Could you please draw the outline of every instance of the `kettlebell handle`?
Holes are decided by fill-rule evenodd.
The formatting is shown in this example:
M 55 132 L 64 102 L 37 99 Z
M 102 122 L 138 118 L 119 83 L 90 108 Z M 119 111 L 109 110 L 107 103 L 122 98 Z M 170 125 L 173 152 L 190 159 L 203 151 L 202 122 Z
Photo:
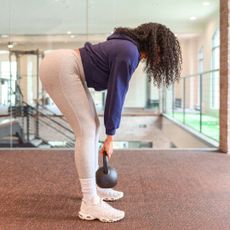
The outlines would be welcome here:
M 108 156 L 105 150 L 103 153 L 103 172 L 106 174 L 108 174 Z

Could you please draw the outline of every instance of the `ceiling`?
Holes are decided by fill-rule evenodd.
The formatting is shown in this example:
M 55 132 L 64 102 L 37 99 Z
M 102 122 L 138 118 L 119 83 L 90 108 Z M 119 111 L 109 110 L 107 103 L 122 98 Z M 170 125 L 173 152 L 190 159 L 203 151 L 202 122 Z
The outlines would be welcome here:
M 199 33 L 208 19 L 213 15 L 219 13 L 219 0 L 207 0 L 211 4 L 208 6 L 203 6 L 204 0 L 114 0 L 0 0 L 0 35 L 3 35 L 0 40 L 8 40 L 3 36 L 10 34 L 15 37 L 22 37 L 29 36 L 34 38 L 44 36 L 47 38 L 52 35 L 64 36 L 77 35 L 103 35 L 111 33 L 114 27 L 121 26 L 134 27 L 142 23 L 149 22 L 158 22 L 164 24 L 177 34 L 187 36 Z M 192 16 L 198 17 L 194 22 L 188 19 Z M 69 35 L 66 34 L 69 30 Z

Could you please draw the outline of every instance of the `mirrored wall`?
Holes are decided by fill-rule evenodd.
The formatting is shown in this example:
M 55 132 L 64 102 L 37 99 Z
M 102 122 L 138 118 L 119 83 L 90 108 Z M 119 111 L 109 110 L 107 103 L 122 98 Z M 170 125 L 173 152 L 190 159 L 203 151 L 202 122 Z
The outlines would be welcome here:
M 116 0 L 47 0 L 41 1 L 17 0 L 0 0 L 1 5 L 0 12 L 0 141 L 0 148 L 73 148 L 76 141 L 72 130 L 65 118 L 44 89 L 39 79 L 39 65 L 42 59 L 50 52 L 55 49 L 73 49 L 83 47 L 85 42 L 97 43 L 104 41 L 113 31 L 115 27 L 134 27 L 147 22 L 156 22 L 164 24 L 172 30 L 178 38 L 182 47 L 183 64 L 181 80 L 168 88 L 157 88 L 149 81 L 143 69 L 145 64 L 141 62 L 131 79 L 123 110 L 123 114 L 120 127 L 114 138 L 114 148 L 198 148 L 217 147 L 219 143 L 219 47 L 220 43 L 219 24 L 219 1 L 215 0 L 199 1 L 201 0 L 177 1 L 167 0 L 126 1 Z M 107 91 L 96 91 L 90 88 L 101 124 L 100 140 L 101 144 L 105 137 L 103 114 Z

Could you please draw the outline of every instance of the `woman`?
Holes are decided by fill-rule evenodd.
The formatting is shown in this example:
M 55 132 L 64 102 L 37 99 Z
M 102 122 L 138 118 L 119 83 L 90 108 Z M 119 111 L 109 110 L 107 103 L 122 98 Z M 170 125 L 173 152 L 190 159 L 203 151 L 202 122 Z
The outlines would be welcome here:
M 113 138 L 117 129 L 119 127 L 122 109 L 126 94 L 128 89 L 130 78 L 141 60 L 146 61 L 145 70 L 148 75 L 150 80 L 152 79 L 154 84 L 158 86 L 163 85 L 167 86 L 179 79 L 182 61 L 180 47 L 179 43 L 176 37 L 166 26 L 156 23 L 147 23 L 134 28 L 116 28 L 113 34 L 108 37 L 106 41 L 96 44 L 85 43 L 84 47 L 75 50 L 67 49 L 56 50 L 47 55 L 43 60 L 40 66 L 40 78 L 44 88 L 53 100 L 68 121 L 73 130 L 76 137 L 75 154 L 75 158 L 76 166 L 80 181 L 83 197 L 79 214 L 79 218 L 87 220 L 98 219 L 103 222 L 113 222 L 123 219 L 126 214 L 122 211 L 114 208 L 105 202 L 109 200 L 117 200 L 123 197 L 123 193 L 112 189 L 102 189 L 96 186 L 95 177 L 95 172 L 98 167 L 98 155 L 99 121 L 93 100 L 88 89 L 90 86 L 98 91 L 107 89 L 107 93 L 104 114 L 104 118 L 105 132 L 107 136 L 100 151 L 101 155 L 105 150 L 110 159 L 113 152 Z

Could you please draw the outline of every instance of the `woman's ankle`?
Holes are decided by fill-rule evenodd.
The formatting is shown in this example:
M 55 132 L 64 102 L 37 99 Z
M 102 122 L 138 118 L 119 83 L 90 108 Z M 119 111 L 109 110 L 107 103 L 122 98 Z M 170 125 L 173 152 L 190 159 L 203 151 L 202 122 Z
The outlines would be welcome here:
M 89 197 L 84 197 L 83 195 L 82 201 L 83 201 L 87 204 L 98 204 L 100 201 L 100 197 L 97 195 L 96 195 Z

